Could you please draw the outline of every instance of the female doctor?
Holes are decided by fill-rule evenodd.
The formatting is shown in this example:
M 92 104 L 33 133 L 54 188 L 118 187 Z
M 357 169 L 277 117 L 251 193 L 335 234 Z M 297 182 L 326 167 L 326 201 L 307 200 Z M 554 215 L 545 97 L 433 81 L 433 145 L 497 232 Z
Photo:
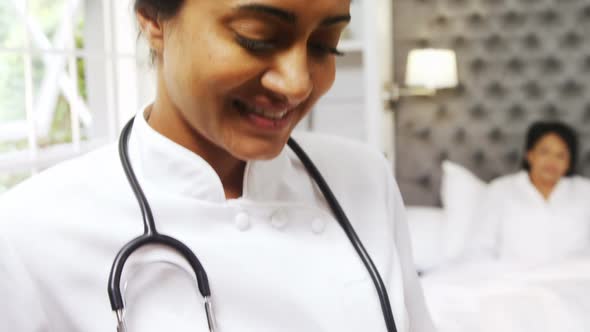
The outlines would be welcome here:
M 382 331 L 429 332 L 433 330 L 413 265 L 401 198 L 386 162 L 379 154 L 351 141 L 310 135 L 294 137 L 323 176 L 368 254 L 363 255 L 344 231 L 329 200 L 295 147 L 286 144 L 295 126 L 334 82 L 338 38 L 350 18 L 348 0 L 180 0 L 172 1 L 136 0 L 134 7 L 141 31 L 150 45 L 157 70 L 157 96 L 152 104 L 139 111 L 121 139 L 121 146 L 109 146 L 53 168 L 14 189 L 0 201 L 0 274 L 0 326 L 7 331 L 114 331 L 118 323 L 129 331 L 314 331 Z M 199 263 L 191 265 L 178 251 L 162 242 L 140 247 L 125 259 L 121 276 L 109 275 L 111 268 L 121 267 L 118 251 L 143 231 L 142 218 L 151 213 L 156 232 L 177 239 L 196 255 Z M 135 177 L 145 199 L 135 197 L 127 179 Z M 125 309 L 113 305 L 112 287 L 121 292 Z M 198 286 L 192 268 L 198 269 Z

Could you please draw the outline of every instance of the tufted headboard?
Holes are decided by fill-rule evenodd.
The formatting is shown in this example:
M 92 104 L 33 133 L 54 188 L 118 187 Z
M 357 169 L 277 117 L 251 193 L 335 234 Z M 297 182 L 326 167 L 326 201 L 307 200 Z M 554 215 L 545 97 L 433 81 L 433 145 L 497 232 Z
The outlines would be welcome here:
M 517 170 L 520 164 L 526 129 L 534 120 L 553 119 L 564 121 L 575 128 L 580 137 L 580 173 L 590 177 L 590 33 L 590 1 L 580 0 L 394 0 L 394 34 L 396 81 L 403 82 L 407 55 L 410 49 L 428 47 L 453 48 L 457 54 L 461 87 L 448 91 L 443 91 L 434 98 L 403 98 L 396 106 L 396 165 L 397 177 L 406 203 L 413 205 L 440 205 L 439 193 L 442 160 L 449 159 L 465 166 L 486 181 Z

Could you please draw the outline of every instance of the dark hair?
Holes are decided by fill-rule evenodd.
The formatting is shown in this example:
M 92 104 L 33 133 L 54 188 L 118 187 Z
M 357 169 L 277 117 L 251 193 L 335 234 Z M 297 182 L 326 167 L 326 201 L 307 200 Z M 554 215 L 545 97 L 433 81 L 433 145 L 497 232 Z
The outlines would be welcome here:
M 184 0 L 135 0 L 134 9 L 136 11 L 145 11 L 150 17 L 166 19 L 172 17 L 177 14 L 184 2 Z
M 525 146 L 525 155 L 523 159 L 522 168 L 530 172 L 530 166 L 526 157 L 526 153 L 532 150 L 541 138 L 542 138 L 548 134 L 556 134 L 565 142 L 570 154 L 570 166 L 566 173 L 566 176 L 571 176 L 576 174 L 576 167 L 578 156 L 578 141 L 576 133 L 572 128 L 561 122 L 535 122 L 528 128 Z

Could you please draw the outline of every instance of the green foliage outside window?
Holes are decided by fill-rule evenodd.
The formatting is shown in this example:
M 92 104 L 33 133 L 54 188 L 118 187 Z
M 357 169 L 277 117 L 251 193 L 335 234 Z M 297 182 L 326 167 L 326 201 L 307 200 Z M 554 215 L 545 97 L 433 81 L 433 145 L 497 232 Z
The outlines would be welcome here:
M 24 55 L 17 52 L 0 53 L 0 123 L 6 123 L 26 120 L 25 103 Z M 25 47 L 25 26 L 10 1 L 0 1 L 0 47 L 20 49 Z M 40 137 L 37 143 L 40 148 L 72 141 L 71 114 L 69 105 L 64 96 L 60 95 L 55 106 L 49 134 L 45 137 Z M 61 16 L 66 0 L 29 0 L 29 7 L 31 15 L 51 40 L 62 20 Z M 0 174 L 0 193 L 27 178 L 31 174 L 27 169 L 18 174 Z M 83 99 L 87 100 L 85 69 L 85 60 L 77 57 L 76 61 L 78 76 L 78 92 Z M 0 154 L 9 152 L 26 150 L 29 146 L 28 139 L 24 138 L 17 141 L 0 142 Z M 43 78 L 45 67 L 42 60 L 43 53 L 32 53 L 33 61 L 32 75 L 35 82 L 40 82 Z M 75 43 L 77 49 L 84 49 L 83 30 L 84 26 L 82 20 L 76 22 L 75 33 Z M 85 139 L 84 131 L 81 139 Z
M 28 173 L 12 174 L 0 174 L 0 194 L 4 193 L 5 192 L 12 187 L 23 181 L 27 179 L 31 174 L 30 172 L 26 172 Z

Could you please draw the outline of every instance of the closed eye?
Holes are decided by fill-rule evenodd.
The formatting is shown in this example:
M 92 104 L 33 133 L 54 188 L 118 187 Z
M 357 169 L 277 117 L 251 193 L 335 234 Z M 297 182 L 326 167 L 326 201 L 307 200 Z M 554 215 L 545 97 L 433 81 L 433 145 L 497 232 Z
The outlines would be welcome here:
M 274 40 L 262 40 L 247 38 L 238 34 L 235 34 L 235 39 L 237 43 L 247 50 L 252 52 L 259 53 L 270 51 L 274 50 L 278 48 L 278 42 Z M 316 56 L 322 57 L 323 56 L 330 55 L 341 56 L 345 55 L 344 53 L 339 51 L 337 48 L 328 46 L 320 43 L 310 43 L 309 46 L 311 52 Z
M 247 38 L 238 34 L 235 34 L 235 38 L 236 42 L 244 48 L 249 51 L 258 53 L 259 52 L 271 51 L 277 48 L 277 42 L 272 40 L 262 40 Z
M 315 54 L 319 56 L 323 56 L 331 54 L 337 56 L 342 56 L 346 54 L 342 52 L 337 49 L 337 48 L 324 45 L 320 43 L 310 43 L 309 46 L 312 51 L 316 53 Z

